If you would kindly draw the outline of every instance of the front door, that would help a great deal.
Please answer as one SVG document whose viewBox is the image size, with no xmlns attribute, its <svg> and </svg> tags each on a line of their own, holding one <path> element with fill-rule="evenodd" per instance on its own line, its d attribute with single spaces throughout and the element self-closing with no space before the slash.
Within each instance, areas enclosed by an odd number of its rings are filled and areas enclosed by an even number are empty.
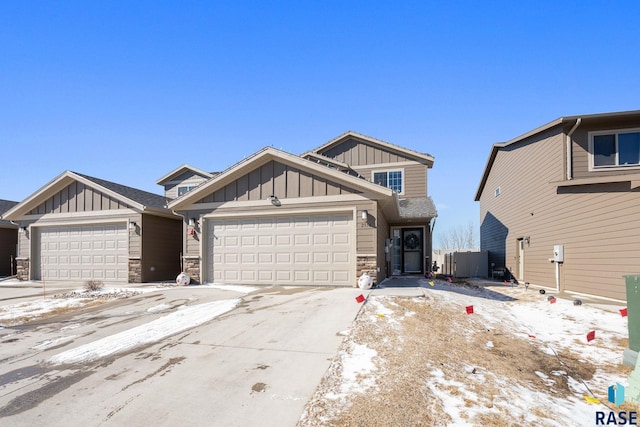
<svg viewBox="0 0 640 427">
<path fill-rule="evenodd" d="M 403 273 L 417 273 L 421 274 L 424 273 L 423 268 L 423 228 L 404 228 L 402 231 L 402 245 L 403 249 L 402 253 L 403 257 Z"/>
</svg>

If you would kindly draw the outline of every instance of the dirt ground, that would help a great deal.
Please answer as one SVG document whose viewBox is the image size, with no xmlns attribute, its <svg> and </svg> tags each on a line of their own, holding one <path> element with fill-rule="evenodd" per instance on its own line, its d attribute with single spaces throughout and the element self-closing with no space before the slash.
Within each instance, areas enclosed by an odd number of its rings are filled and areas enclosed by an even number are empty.
<svg viewBox="0 0 640 427">
<path fill-rule="evenodd" d="M 552 394 L 559 399 L 573 394 L 568 381 L 579 381 L 586 385 L 594 376 L 597 366 L 568 351 L 562 351 L 555 355 L 543 350 L 538 340 L 514 334 L 507 324 L 489 327 L 480 318 L 472 316 L 460 317 L 460 307 L 441 304 L 428 297 L 385 297 L 384 306 L 393 310 L 387 317 L 395 320 L 390 322 L 374 321 L 380 309 L 373 304 L 365 304 L 350 330 L 341 352 L 349 352 L 354 343 L 364 345 L 376 351 L 374 383 L 364 392 L 350 394 L 347 399 L 326 398 L 340 395 L 342 365 L 338 356 L 307 406 L 298 426 L 434 426 L 456 424 L 484 426 L 532 425 L 523 418 L 519 419 L 509 410 L 508 402 L 515 386 Z M 466 418 L 454 420 L 446 411 L 441 396 L 446 395 L 454 398 L 467 399 L 470 391 L 475 397 L 464 406 L 493 409 L 478 415 L 478 411 L 472 411 Z M 531 410 L 544 424 L 556 425 L 549 407 L 532 403 Z M 598 366 L 601 371 L 628 375 L 632 369 L 619 365 Z"/>
</svg>

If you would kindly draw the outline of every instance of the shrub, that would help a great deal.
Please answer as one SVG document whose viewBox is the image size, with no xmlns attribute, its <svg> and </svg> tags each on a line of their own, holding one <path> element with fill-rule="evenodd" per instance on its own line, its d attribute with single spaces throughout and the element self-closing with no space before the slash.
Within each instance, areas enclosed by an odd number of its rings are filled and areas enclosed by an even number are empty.
<svg viewBox="0 0 640 427">
<path fill-rule="evenodd" d="M 104 286 L 103 282 L 98 280 L 88 280 L 85 284 L 85 290 L 90 291 L 96 291 L 101 290 Z"/>
</svg>

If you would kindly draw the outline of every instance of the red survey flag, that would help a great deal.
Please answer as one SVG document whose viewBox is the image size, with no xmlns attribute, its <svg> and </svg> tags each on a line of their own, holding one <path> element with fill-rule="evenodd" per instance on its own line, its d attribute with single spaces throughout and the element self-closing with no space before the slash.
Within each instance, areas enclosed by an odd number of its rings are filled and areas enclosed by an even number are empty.
<svg viewBox="0 0 640 427">
<path fill-rule="evenodd" d="M 589 342 L 595 339 L 595 331 L 591 331 L 587 333 L 586 337 L 588 342 Z"/>
<path fill-rule="evenodd" d="M 506 280 L 504 280 L 504 285 L 508 285 L 510 283 Z"/>
<path fill-rule="evenodd" d="M 552 298 L 548 301 L 552 304 L 556 303 L 556 298 Z"/>
<path fill-rule="evenodd" d="M 360 295 L 356 297 L 356 301 L 359 303 L 361 303 L 365 301 L 365 297 L 361 294 Z"/>
<path fill-rule="evenodd" d="M 471 306 L 466 306 L 466 313 L 469 314 L 473 314 L 474 312 L 473 305 L 469 305 Z"/>
<path fill-rule="evenodd" d="M 624 308 L 619 310 L 620 312 L 622 317 L 624 317 L 628 316 L 628 309 L 626 308 Z"/>
</svg>

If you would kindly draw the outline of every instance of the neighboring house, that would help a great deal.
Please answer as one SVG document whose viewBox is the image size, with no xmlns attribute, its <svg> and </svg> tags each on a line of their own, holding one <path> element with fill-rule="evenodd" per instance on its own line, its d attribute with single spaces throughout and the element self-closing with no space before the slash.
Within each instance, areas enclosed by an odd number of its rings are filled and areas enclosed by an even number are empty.
<svg viewBox="0 0 640 427">
<path fill-rule="evenodd" d="M 564 117 L 555 120 L 510 141 L 493 146 L 475 198 L 480 203 L 481 249 L 489 251 L 489 263 L 495 269 L 506 268 L 519 281 L 563 291 L 594 295 L 619 300 L 626 300 L 624 274 L 640 274 L 640 183 L 640 111 L 624 112 Z"/>
<path fill-rule="evenodd" d="M 166 199 L 174 199 L 183 195 L 187 192 L 192 190 L 202 183 L 216 175 L 185 164 L 170 172 L 156 181 L 157 184 L 164 187 L 165 195 Z"/>
<path fill-rule="evenodd" d="M 55 281 L 66 280 L 98 280 L 106 282 L 133 283 L 174 279 L 181 270 L 180 255 L 182 244 L 182 228 L 180 218 L 164 207 L 166 201 L 165 197 L 78 173 L 66 171 L 8 211 L 1 217 L 19 224 L 17 271 L 18 279 Z"/>
<path fill-rule="evenodd" d="M 391 274 L 424 274 L 431 252 L 431 223 L 436 214 L 433 202 L 427 196 L 427 170 L 433 166 L 433 157 L 352 132 L 348 132 L 318 148 L 299 156 L 269 147 L 262 149 L 169 203 L 168 207 L 184 216 L 184 256 L 185 270 L 195 282 L 297 285 L 331 285 L 354 286 L 362 273 L 369 273 L 377 283 Z"/>
<path fill-rule="evenodd" d="M 4 277 L 14 275 L 16 270 L 16 264 L 15 260 L 17 252 L 18 226 L 13 224 L 7 220 L 0 220 L 0 277 Z M 0 216 L 18 203 L 16 202 L 0 199 Z"/>
</svg>

